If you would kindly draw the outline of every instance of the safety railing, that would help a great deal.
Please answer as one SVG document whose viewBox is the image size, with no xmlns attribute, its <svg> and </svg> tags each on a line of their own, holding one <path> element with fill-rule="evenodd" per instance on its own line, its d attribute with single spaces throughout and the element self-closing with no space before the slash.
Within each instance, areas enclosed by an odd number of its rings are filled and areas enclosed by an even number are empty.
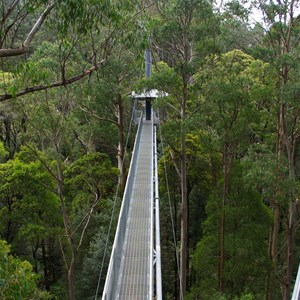
<svg viewBox="0 0 300 300">
<path fill-rule="evenodd" d="M 154 280 L 153 273 L 153 258 L 154 238 L 154 232 L 153 234 L 154 226 L 153 228 L 154 220 L 154 199 L 153 182 L 151 182 L 151 191 L 150 212 L 150 222 L 151 226 L 150 233 L 150 246 L 149 267 L 150 265 L 149 274 L 149 281 L 150 279 L 149 286 L 149 295 L 150 299 L 153 299 L 154 292 L 153 291 L 153 278 Z M 151 167 L 150 165 L 152 179 L 153 178 L 154 164 L 154 152 L 152 148 L 151 155 Z M 152 110 L 151 125 L 151 134 L 152 144 L 153 142 L 154 135 L 153 128 L 153 112 Z"/>
<path fill-rule="evenodd" d="M 155 252 L 156 274 L 156 299 L 158 300 L 162 300 L 162 285 L 161 264 L 161 256 L 160 235 L 160 224 L 159 203 L 159 189 L 158 174 L 157 141 L 156 133 L 157 129 L 155 125 L 153 142 L 154 144 L 154 183 L 155 187 L 154 191 L 155 191 L 154 195 L 155 201 Z"/>
<path fill-rule="evenodd" d="M 104 288 L 102 298 L 104 300 L 115 300 L 115 294 L 120 268 L 122 253 L 126 230 L 126 225 L 128 213 L 129 210 L 132 191 L 136 166 L 138 153 L 138 149 L 140 142 L 141 134 L 143 123 L 143 113 L 140 119 L 138 129 L 136 136 L 133 152 L 126 184 L 119 216 L 118 223 L 113 246 L 111 254 L 110 261 L 107 274 Z"/>
<path fill-rule="evenodd" d="M 297 276 L 293 292 L 292 297 L 292 299 L 290 300 L 299 300 L 300 298 L 300 264 L 299 264 Z"/>
</svg>

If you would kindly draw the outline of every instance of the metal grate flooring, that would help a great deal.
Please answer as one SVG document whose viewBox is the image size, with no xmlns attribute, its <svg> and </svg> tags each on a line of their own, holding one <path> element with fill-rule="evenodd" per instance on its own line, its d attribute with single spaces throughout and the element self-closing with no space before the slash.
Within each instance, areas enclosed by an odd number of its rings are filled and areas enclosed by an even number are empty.
<svg viewBox="0 0 300 300">
<path fill-rule="evenodd" d="M 116 294 L 118 300 L 144 300 L 149 299 L 150 281 L 149 277 L 151 265 L 150 260 L 151 251 L 150 247 L 151 225 L 151 201 L 153 193 L 153 172 L 152 168 L 153 150 L 153 142 L 152 138 L 153 130 L 152 124 L 148 121 L 144 121 L 141 136 L 138 155 L 132 195 L 128 218 L 126 226 L 126 232 L 121 261 L 121 265 Z"/>
</svg>

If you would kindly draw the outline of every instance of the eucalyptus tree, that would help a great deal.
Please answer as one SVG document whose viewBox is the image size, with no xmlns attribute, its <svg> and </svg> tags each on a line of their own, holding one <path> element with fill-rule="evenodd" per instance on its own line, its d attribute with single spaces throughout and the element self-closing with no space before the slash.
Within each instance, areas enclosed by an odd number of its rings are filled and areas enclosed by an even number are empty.
<svg viewBox="0 0 300 300">
<path fill-rule="evenodd" d="M 231 200 L 230 191 L 233 191 L 235 182 L 230 176 L 235 176 L 232 169 L 236 164 L 236 162 L 244 156 L 253 138 L 253 128 L 257 128 L 257 123 L 261 122 L 255 108 L 256 104 L 261 98 L 265 96 L 268 86 L 264 79 L 268 74 L 268 65 L 260 61 L 255 59 L 239 50 L 233 50 L 221 56 L 219 61 L 217 61 L 214 68 L 205 72 L 199 72 L 199 76 L 196 77 L 195 90 L 202 89 L 202 94 L 198 96 L 201 97 L 202 105 L 201 109 L 202 119 L 215 144 L 215 148 L 221 156 L 221 177 L 216 186 L 215 193 L 215 197 L 219 197 L 218 212 L 220 219 L 218 222 L 219 230 L 219 254 L 218 271 L 216 272 L 218 280 L 218 289 L 221 293 L 227 289 L 227 285 L 232 286 L 227 282 L 228 274 L 228 268 L 227 253 L 230 249 L 226 240 L 229 234 L 226 228 L 231 221 L 226 221 L 227 217 L 230 219 L 230 212 L 227 206 Z"/>
<path fill-rule="evenodd" d="M 52 191 L 56 196 L 60 205 L 60 215 L 62 223 L 62 233 L 56 241 L 60 247 L 62 261 L 66 270 L 69 299 L 75 299 L 76 292 L 74 283 L 75 279 L 75 269 L 78 260 L 78 256 L 82 254 L 82 246 L 85 241 L 88 228 L 93 215 L 97 209 L 100 200 L 105 199 L 107 194 L 103 193 L 104 182 L 111 179 L 110 186 L 114 186 L 113 178 L 116 178 L 116 171 L 110 163 L 108 158 L 91 153 L 91 143 L 82 127 L 83 117 L 81 120 L 76 107 L 76 101 L 83 95 L 79 92 L 84 85 L 83 81 L 81 86 L 75 86 L 35 93 L 33 97 L 23 97 L 13 101 L 14 111 L 26 117 L 26 130 L 22 135 L 22 140 L 32 152 L 36 159 L 40 161 L 49 174 L 54 184 Z M 45 84 L 57 77 L 60 71 L 59 57 L 61 53 L 61 46 L 68 50 L 71 46 L 67 41 L 55 43 L 45 42 L 41 44 L 24 65 L 25 71 L 24 81 Z M 84 63 L 84 59 L 79 51 L 75 51 L 69 55 L 70 62 L 65 67 L 66 75 L 81 67 Z M 43 72 L 37 72 L 42 66 L 46 67 Z M 109 176 L 105 171 L 108 170 Z"/>
<path fill-rule="evenodd" d="M 259 1 L 253 3 L 262 14 L 261 27 L 265 31 L 263 43 L 256 48 L 256 55 L 269 62 L 274 67 L 276 87 L 272 103 L 270 107 L 274 113 L 277 129 L 276 133 L 277 137 L 276 152 L 278 163 L 288 170 L 286 177 L 290 182 L 287 196 L 284 190 L 277 190 L 276 194 L 278 199 L 274 201 L 274 224 L 270 239 L 271 257 L 279 269 L 282 262 L 279 263 L 280 243 L 285 251 L 285 257 L 283 260 L 284 269 L 282 275 L 282 298 L 286 300 L 290 298 L 290 294 L 293 275 L 295 244 L 295 236 L 297 227 L 298 209 L 297 157 L 296 153 L 299 146 L 299 83 L 296 75 L 299 71 L 298 55 L 299 51 L 299 18 L 297 9 L 299 8 L 299 1 Z M 285 231 L 284 239 L 281 244 L 279 237 L 281 226 Z M 280 199 L 282 194 L 286 195 L 284 204 Z M 268 299 L 272 298 L 272 294 L 268 294 Z M 284 220 L 280 217 L 284 214 Z"/>
<path fill-rule="evenodd" d="M 31 44 L 39 30 L 43 27 L 45 21 L 55 6 L 55 2 L 42 0 L 38 1 L 2 0 L 1 7 L 1 13 L 0 28 L 1 32 L 0 47 L 0 57 L 6 57 L 19 56 L 29 52 Z M 32 22 L 31 18 L 36 20 Z"/>
<path fill-rule="evenodd" d="M 0 101 L 10 100 L 8 106 L 1 107 L 5 114 L 10 114 L 13 121 L 19 119 L 24 120 L 16 134 L 16 150 L 24 142 L 48 172 L 54 183 L 53 193 L 59 201 L 60 205 L 63 233 L 58 241 L 61 247 L 62 260 L 65 264 L 67 277 L 69 298 L 74 300 L 76 291 L 74 285 L 75 269 L 79 251 L 84 243 L 93 213 L 99 209 L 99 200 L 105 198 L 113 189 L 117 175 L 108 158 L 91 154 L 96 138 L 92 134 L 92 129 L 87 126 L 83 128 L 82 124 L 89 123 L 88 117 L 78 110 L 79 106 L 89 111 L 96 107 L 94 96 L 89 89 L 92 84 L 101 84 L 101 91 L 108 87 L 113 94 L 113 105 L 107 102 L 110 97 L 97 94 L 103 106 L 116 109 L 103 117 L 104 108 L 98 117 L 102 120 L 112 117 L 114 124 L 118 126 L 120 134 L 120 156 L 124 156 L 124 105 L 124 101 L 131 86 L 131 72 L 134 72 L 135 58 L 130 50 L 131 44 L 136 42 L 136 35 L 140 20 L 139 16 L 145 9 L 144 4 L 139 1 L 87 1 L 68 0 L 64 1 L 3 1 L 3 17 L 2 28 L 10 30 L 10 23 L 16 31 L 8 32 L 2 45 L 2 57 L 3 66 Z M 109 180 L 109 192 L 103 193 L 103 184 Z M 98 175 L 93 179 L 101 178 L 101 182 L 94 182 L 89 169 Z M 79 181 L 83 188 L 77 194 L 74 190 Z M 86 175 L 81 178 L 74 170 L 77 169 Z M 99 71 L 107 62 L 113 56 L 105 70 Z M 113 75 L 109 73 L 115 67 L 119 67 Z M 22 55 L 11 59 L 10 55 Z M 97 76 L 98 81 L 93 79 L 92 74 Z M 132 65 L 127 70 L 125 64 Z M 68 86 L 77 81 L 77 85 Z M 79 98 L 86 97 L 87 102 Z M 83 158 L 78 161 L 79 157 L 84 154 Z M 118 117 L 114 115 L 117 111 Z"/>
<path fill-rule="evenodd" d="M 0 95 L 1 100 L 5 102 L 1 106 L 1 118 L 3 126 L 1 126 L 1 136 L 10 152 L 11 158 L 18 148 L 20 142 L 19 137 L 21 132 L 26 129 L 26 118 L 16 115 L 11 108 L 11 101 L 5 101 L 36 91 L 68 85 L 88 76 L 107 60 L 110 47 L 114 42 L 108 43 L 108 39 L 117 25 L 116 17 L 107 16 L 114 12 L 113 7 L 93 1 L 49 1 L 45 0 L 37 1 L 3 0 L 1 7 L 1 37 L 0 48 L 2 64 Z M 33 54 L 37 51 L 45 56 L 40 64 L 34 64 Z M 71 70 L 72 65 L 78 59 L 73 55 L 82 51 L 81 64 Z M 56 56 L 52 55 L 53 45 L 55 45 Z M 50 62 L 48 55 L 53 58 Z M 112 27 L 105 27 L 108 23 Z M 93 28 L 93 34 L 89 31 Z"/>
<path fill-rule="evenodd" d="M 218 287 L 218 276 L 220 248 L 220 231 L 222 208 L 220 201 L 219 191 L 213 191 L 206 207 L 207 218 L 203 224 L 203 236 L 197 245 L 192 257 L 192 267 L 194 271 L 194 283 L 187 299 L 244 299 L 240 296 L 247 294 L 251 294 L 251 299 L 264 299 L 266 278 L 271 267 L 271 262 L 268 257 L 268 245 L 267 240 L 269 229 L 272 219 L 272 215 L 270 209 L 264 202 L 262 195 L 248 183 L 247 170 L 252 161 L 242 162 L 237 160 L 232 163 L 230 179 L 228 181 L 229 190 L 227 196 L 227 200 L 225 209 L 226 213 L 226 227 L 224 236 L 225 242 L 225 251 L 226 255 L 223 282 L 223 289 L 221 292 Z"/>
<path fill-rule="evenodd" d="M 85 116 L 89 116 L 89 122 L 92 128 L 96 149 L 105 151 L 113 157 L 117 157 L 118 166 L 120 173 L 120 192 L 122 193 L 124 189 L 126 181 L 126 165 L 125 161 L 126 153 L 126 135 L 127 129 L 131 121 L 131 113 L 134 103 L 131 94 L 138 82 L 143 70 L 143 49 L 140 44 L 144 44 L 145 39 L 144 35 L 145 31 L 132 25 L 134 33 L 130 36 L 126 35 L 126 40 L 120 39 L 116 48 L 116 52 L 112 54 L 109 60 L 98 72 L 94 79 L 86 83 L 82 94 L 84 98 L 75 103 Z"/>
<path fill-rule="evenodd" d="M 3 28 L 9 27 L 9 20 L 15 18 L 18 25 L 15 40 L 9 33 L 3 38 L 12 43 L 11 49 L 1 49 L 8 55 L 20 55 L 29 51 L 29 42 L 21 43 L 22 38 L 33 41 L 33 45 L 30 49 L 29 55 L 23 59 L 8 65 L 8 60 L 3 60 L 9 75 L 3 77 L 3 82 L 0 94 L 1 101 L 26 95 L 26 94 L 67 85 L 88 78 L 90 85 L 95 84 L 108 87 L 113 94 L 114 102 L 113 107 L 117 109 L 109 116 L 100 116 L 100 119 L 110 121 L 118 128 L 120 141 L 118 157 L 123 187 L 126 177 L 123 161 L 124 153 L 124 143 L 125 110 L 123 98 L 127 98 L 131 88 L 129 82 L 138 62 L 137 58 L 143 53 L 144 35 L 146 34 L 145 25 L 146 20 L 145 16 L 146 4 L 135 1 L 115 1 L 114 3 L 106 1 L 82 1 L 67 0 L 63 1 L 15 1 L 11 3 L 7 1 L 3 1 Z M 90 100 L 88 104 L 83 102 L 86 111 L 93 113 L 94 99 L 90 92 L 96 89 L 96 85 L 92 88 L 87 88 L 87 94 L 81 96 Z M 3 113 L 8 124 L 5 128 L 11 124 L 11 112 L 3 107 Z M 35 17 L 39 20 L 32 30 L 25 28 L 30 27 L 30 20 Z M 97 97 L 102 99 L 104 107 L 110 107 L 106 102 L 111 98 Z M 91 73 L 98 73 L 95 81 L 91 80 Z M 110 56 L 112 56 L 105 70 L 101 71 Z M 40 63 L 35 64 L 36 54 L 41 58 Z M 38 17 L 44 8 L 47 12 Z M 12 47 L 19 42 L 22 47 Z M 96 80 L 107 75 L 101 82 Z M 75 69 L 73 65 L 80 61 Z M 114 71 L 111 75 L 107 70 Z M 51 62 L 47 56 L 52 57 Z M 127 90 L 121 88 L 122 84 Z M 113 116 L 117 114 L 117 119 Z"/>
<path fill-rule="evenodd" d="M 10 253 L 10 246 L 4 241 L 0 239 L 0 256 L 1 270 L 0 293 L 0 297 L 3 299 L 14 299 L 18 298 L 25 299 L 31 299 L 35 298 L 40 299 L 51 299 L 50 293 L 43 292 L 37 288 L 37 275 L 32 270 L 31 264 L 27 261 L 21 260 Z"/>
<path fill-rule="evenodd" d="M 44 167 L 53 181 L 52 193 L 58 198 L 60 215 L 62 223 L 62 230 L 58 238 L 63 266 L 65 267 L 69 299 L 76 299 L 75 279 L 78 256 L 82 254 L 82 249 L 91 220 L 99 206 L 99 202 L 104 200 L 113 193 L 117 178 L 117 169 L 113 167 L 108 157 L 99 153 L 86 153 L 82 149 L 81 139 L 74 139 L 74 130 L 79 131 L 78 121 L 74 115 L 71 98 L 76 96 L 71 91 L 63 90 L 58 95 L 56 90 L 43 95 L 35 94 L 34 98 L 22 100 L 21 108 L 27 117 L 27 130 L 24 134 L 24 141 L 35 157 Z"/>
<path fill-rule="evenodd" d="M 45 175 L 46 171 L 47 180 L 43 181 L 41 172 L 36 174 L 37 180 L 36 190 L 32 188 L 30 194 L 33 199 L 28 207 L 46 218 L 45 230 L 40 226 L 44 219 L 34 218 L 39 226 L 35 226 L 30 223 L 18 230 L 27 237 L 22 236 L 23 246 L 25 241 L 34 241 L 41 239 L 46 240 L 47 234 L 46 228 L 56 219 L 51 215 L 54 213 L 59 225 L 57 231 L 49 230 L 52 239 L 61 251 L 59 262 L 60 268 L 65 268 L 69 298 L 74 300 L 77 290 L 75 286 L 75 268 L 82 269 L 78 264 L 78 258 L 84 255 L 84 247 L 87 243 L 87 236 L 90 229 L 90 224 L 94 217 L 103 206 L 100 201 L 105 203 L 107 198 L 113 194 L 117 179 L 117 169 L 113 167 L 107 155 L 97 153 L 84 154 L 79 141 L 72 138 L 74 133 L 74 121 L 67 110 L 66 102 L 60 97 L 56 105 L 38 103 L 42 100 L 36 95 L 36 102 L 25 99 L 22 104 L 22 108 L 27 116 L 27 131 L 23 138 L 28 147 L 27 154 L 21 153 L 17 155 L 33 160 L 30 164 L 41 166 Z M 10 180 L 15 187 L 16 195 L 22 196 L 23 189 L 18 184 L 20 180 L 13 180 L 3 172 L 3 189 L 12 187 L 5 181 Z M 12 224 L 19 226 L 17 217 L 25 216 L 30 213 L 21 209 L 13 211 L 15 216 Z M 47 205 L 46 196 L 39 197 L 40 193 L 50 193 L 55 200 L 55 204 L 49 205 L 44 210 L 43 205 Z M 51 262 L 49 258 L 41 263 L 47 271 L 47 264 Z M 47 272 L 45 272 L 45 282 L 52 286 L 55 282 L 47 281 Z M 24 190 L 29 187 L 29 183 L 25 182 Z M 44 247 L 42 243 L 37 247 Z M 36 107 L 31 107 L 34 102 Z M 0 212 L 5 214 L 5 209 Z M 30 211 L 33 219 L 34 214 Z M 80 132 L 77 126 L 76 130 Z M 32 196 L 32 192 L 36 197 Z"/>
<path fill-rule="evenodd" d="M 177 254 L 177 241 L 173 239 L 180 233 L 180 188 L 178 175 L 180 163 L 180 141 L 178 133 L 177 124 L 169 119 L 168 124 L 164 124 L 162 130 L 163 138 L 166 143 L 164 154 L 159 161 L 160 190 L 161 206 L 161 233 L 163 289 L 165 294 L 170 294 L 176 299 L 180 298 L 178 291 L 179 283 L 178 277 Z M 188 248 L 191 253 L 202 235 L 202 224 L 206 217 L 205 212 L 205 206 L 212 188 L 211 183 L 213 175 L 213 165 L 212 160 L 217 159 L 214 154 L 209 152 L 204 141 L 208 138 L 207 133 L 198 129 L 192 121 L 192 128 L 186 136 L 187 140 L 187 187 L 189 199 L 189 209 L 188 229 L 189 237 Z M 189 270 L 187 285 L 190 289 L 194 281 L 193 270 Z M 168 282 L 173 282 L 172 286 Z M 171 210 L 172 216 L 169 215 Z M 166 182 L 166 174 L 168 183 Z"/>
<path fill-rule="evenodd" d="M 112 52 L 115 42 L 121 36 L 125 36 L 128 25 L 136 21 L 145 8 L 139 1 L 117 1 L 113 3 L 108 1 L 85 1 L 79 0 L 49 1 L 45 0 L 37 1 L 6 1 L 2 0 L 2 27 L 4 40 L 0 50 L 6 70 L 11 72 L 16 80 L 9 81 L 1 91 L 0 101 L 10 99 L 46 89 L 69 85 L 91 75 L 105 63 Z M 60 75 L 54 80 L 41 84 L 29 84 L 21 80 L 19 72 L 20 66 L 26 60 L 26 56 L 14 61 L 9 59 L 10 55 L 30 55 L 38 45 L 47 40 L 61 44 L 58 62 L 60 66 Z M 65 70 L 70 62 L 70 57 L 73 52 L 79 50 L 84 52 L 85 64 L 78 70 L 69 73 Z M 38 19 L 33 25 L 29 26 L 31 18 Z M 22 27 L 30 27 L 27 31 Z M 66 39 L 68 41 L 67 45 L 63 43 Z M 35 47 L 30 48 L 33 43 Z"/>
<path fill-rule="evenodd" d="M 218 29 L 218 19 L 214 16 L 212 5 L 207 1 L 195 0 L 191 1 L 181 0 L 169 0 L 171 1 L 158 2 L 156 8 L 157 17 L 154 22 L 152 40 L 152 50 L 157 54 L 157 59 L 164 60 L 169 66 L 173 67 L 179 79 L 179 92 L 173 95 L 176 100 L 175 104 L 176 109 L 175 113 L 180 121 L 180 158 L 179 175 L 181 183 L 181 242 L 180 261 L 181 297 L 185 294 L 186 288 L 187 265 L 188 259 L 188 202 L 187 179 L 186 136 L 187 131 L 186 126 L 186 120 L 189 114 L 189 101 L 192 100 L 189 91 L 189 87 L 193 81 L 193 75 L 202 67 L 206 57 L 216 51 L 216 44 Z M 174 85 L 169 87 L 168 92 L 171 93 Z"/>
<path fill-rule="evenodd" d="M 58 199 L 52 191 L 54 182 L 42 165 L 32 154 L 28 149 L 22 148 L 15 156 L 14 158 L 0 165 L 1 196 L 0 199 L 1 207 L 0 212 L 1 218 L 0 235 L 12 245 L 12 251 L 18 255 L 24 257 L 32 262 L 34 271 L 40 275 L 39 285 L 49 291 L 51 284 L 55 283 L 55 278 L 58 272 L 58 268 L 53 268 L 55 251 L 57 245 L 55 236 L 61 232 L 61 222 Z"/>
</svg>

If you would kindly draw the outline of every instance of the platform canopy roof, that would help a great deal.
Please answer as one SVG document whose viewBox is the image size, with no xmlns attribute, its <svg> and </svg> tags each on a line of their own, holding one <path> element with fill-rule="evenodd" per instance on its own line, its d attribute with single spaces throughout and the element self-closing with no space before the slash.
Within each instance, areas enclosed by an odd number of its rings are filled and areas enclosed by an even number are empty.
<svg viewBox="0 0 300 300">
<path fill-rule="evenodd" d="M 149 91 L 145 91 L 142 93 L 138 94 L 133 91 L 132 93 L 132 97 L 139 100 L 146 100 L 153 99 L 161 97 L 165 97 L 169 95 L 168 93 L 156 90 L 157 89 L 153 89 Z"/>
</svg>

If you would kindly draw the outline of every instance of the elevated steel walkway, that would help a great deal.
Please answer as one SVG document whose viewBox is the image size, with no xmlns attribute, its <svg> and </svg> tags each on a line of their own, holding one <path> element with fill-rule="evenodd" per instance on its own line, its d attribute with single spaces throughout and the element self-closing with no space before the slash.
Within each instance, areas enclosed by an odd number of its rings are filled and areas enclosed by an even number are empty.
<svg viewBox="0 0 300 300">
<path fill-rule="evenodd" d="M 153 243 L 152 239 L 153 215 L 153 141 L 153 126 L 151 121 L 142 121 L 141 135 L 138 147 L 138 151 L 135 174 L 132 184 L 133 185 L 131 198 L 131 202 L 128 214 L 125 237 L 122 254 L 120 270 L 116 292 L 116 299 L 128 299 L 145 300 L 150 299 L 152 292 L 150 281 L 152 269 L 152 255 Z"/>
<path fill-rule="evenodd" d="M 119 300 L 142 300 L 153 299 L 154 295 L 154 285 L 153 278 L 155 277 L 158 285 L 156 294 L 161 295 L 161 275 L 159 226 L 158 191 L 157 168 L 156 132 L 156 128 L 152 120 L 145 120 L 142 115 L 140 119 L 126 185 L 124 193 L 113 247 L 104 289 L 102 299 Z M 154 203 L 156 207 L 156 215 L 154 219 Z M 158 225 L 155 235 L 153 228 Z M 154 271 L 154 263 L 159 270 Z M 157 296 L 157 299 L 161 299 L 161 296 Z M 154 237 L 156 242 L 154 247 Z M 157 253 L 154 258 L 154 253 Z"/>
</svg>

